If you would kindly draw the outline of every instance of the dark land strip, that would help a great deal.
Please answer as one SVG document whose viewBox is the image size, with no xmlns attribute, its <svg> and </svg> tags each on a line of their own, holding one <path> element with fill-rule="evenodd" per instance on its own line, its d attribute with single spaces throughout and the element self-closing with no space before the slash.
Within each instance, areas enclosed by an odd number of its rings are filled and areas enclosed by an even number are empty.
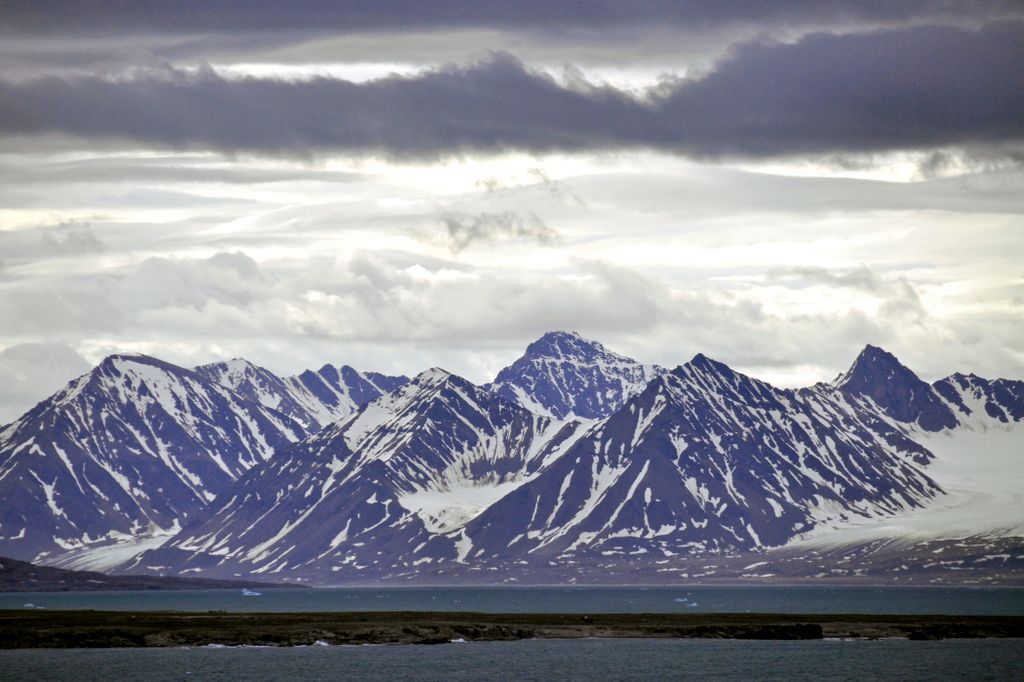
<svg viewBox="0 0 1024 682">
<path fill-rule="evenodd" d="M 315 644 L 445 643 L 459 638 L 468 641 L 495 641 L 534 638 L 713 638 L 746 639 L 895 638 L 919 639 L 1024 637 L 1024 616 L 863 615 L 859 614 L 513 614 L 429 612 L 265 613 L 208 612 L 40 611 L 0 610 L 0 648 L 160 647 L 165 646 L 201 646 L 210 644 L 291 646 Z"/>
<path fill-rule="evenodd" d="M 245 580 L 216 580 L 200 578 L 113 575 L 90 571 L 71 570 L 33 564 L 20 560 L 0 556 L 0 591 L 13 592 L 95 591 L 118 590 L 192 590 L 291 587 L 301 587 L 293 584 L 282 584 Z"/>
</svg>

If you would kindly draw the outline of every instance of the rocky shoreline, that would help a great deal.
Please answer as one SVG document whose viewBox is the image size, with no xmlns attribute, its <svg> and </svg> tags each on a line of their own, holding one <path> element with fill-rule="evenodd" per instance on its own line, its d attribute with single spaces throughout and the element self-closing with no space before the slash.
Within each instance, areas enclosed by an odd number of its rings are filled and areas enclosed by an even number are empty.
<svg viewBox="0 0 1024 682">
<path fill-rule="evenodd" d="M 193 646 L 222 645 L 293 646 L 319 644 L 436 644 L 454 641 L 505 641 L 535 638 L 708 638 L 785 640 L 835 638 L 896 638 L 919 639 L 1024 637 L 1024 616 L 975 616 L 822 614 L 804 615 L 782 614 L 504 614 L 429 612 L 263 613 L 208 612 L 38 611 L 0 610 L 0 648 L 84 648 Z"/>
</svg>

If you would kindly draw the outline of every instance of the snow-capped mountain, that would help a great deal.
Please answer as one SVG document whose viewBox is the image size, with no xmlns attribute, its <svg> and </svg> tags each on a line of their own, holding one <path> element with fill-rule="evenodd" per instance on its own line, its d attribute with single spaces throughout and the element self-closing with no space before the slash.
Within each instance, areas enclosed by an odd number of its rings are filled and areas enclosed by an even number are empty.
<svg viewBox="0 0 1024 682">
<path fill-rule="evenodd" d="M 358 407 L 383 394 L 392 391 L 408 381 L 405 376 L 391 376 L 370 372 L 362 373 L 348 366 L 337 367 L 326 365 L 316 372 L 308 370 L 297 376 L 281 377 L 246 360 L 236 359 L 199 366 L 197 372 L 227 387 L 246 398 L 283 413 L 298 421 L 311 433 L 354 412 Z"/>
<path fill-rule="evenodd" d="M 802 392 L 778 389 L 732 370 L 700 354 L 690 362 L 657 379 L 608 418 L 591 429 L 543 473 L 488 509 L 468 526 L 465 533 L 480 556 L 498 558 L 509 553 L 562 559 L 588 554 L 603 556 L 643 554 L 658 557 L 778 546 L 819 523 L 849 517 L 881 516 L 917 506 L 941 492 L 912 460 L 928 456 L 926 451 L 899 431 L 882 423 L 882 433 L 867 425 L 859 408 L 836 390 Z"/>
<path fill-rule="evenodd" d="M 919 442 L 921 412 L 891 414 L 862 387 L 878 366 L 871 356 L 893 357 L 869 347 L 846 374 L 852 381 L 797 390 L 775 388 L 701 355 L 670 372 L 657 376 L 604 420 L 563 423 L 528 411 L 442 370 L 431 370 L 250 472 L 211 517 L 196 521 L 165 546 L 132 563 L 136 571 L 189 571 L 211 576 L 278 574 L 342 581 L 406 578 L 428 571 L 440 577 L 470 570 L 517 572 L 621 560 L 646 565 L 690 557 L 756 551 L 782 546 L 813 530 L 921 511 L 945 493 L 927 474 L 933 454 Z M 890 388 L 894 395 L 915 394 L 915 406 L 952 403 L 892 359 L 884 376 L 909 385 Z M 992 387 L 978 379 L 957 394 L 1016 395 L 1014 382 Z M 960 399 L 969 413 L 983 398 Z"/>
<path fill-rule="evenodd" d="M 421 563 L 457 558 L 460 544 L 453 534 L 486 506 L 542 469 L 547 460 L 578 435 L 582 425 L 558 421 L 532 413 L 443 370 L 433 369 L 420 374 L 407 384 L 363 406 L 354 415 L 279 453 L 273 460 L 249 473 L 208 517 L 187 527 L 166 546 L 143 555 L 134 565 L 142 570 L 169 565 L 178 570 L 202 570 L 204 575 L 301 571 L 409 570 Z M 429 551 L 422 551 L 430 540 L 435 540 Z"/>
<path fill-rule="evenodd" d="M 575 332 L 549 332 L 528 346 L 524 355 L 499 373 L 489 388 L 499 396 L 517 402 L 531 411 L 561 419 L 573 418 L 598 419 L 606 417 L 620 407 L 627 399 L 643 390 L 652 379 L 667 372 L 664 368 L 645 364 L 610 351 L 599 343 L 585 339 Z"/>
<path fill-rule="evenodd" d="M 955 415 L 961 423 L 968 426 L 980 424 L 984 425 L 986 421 L 1004 425 L 1024 421 L 1024 382 L 1004 379 L 988 380 L 972 374 L 966 375 L 956 373 L 932 385 L 937 394 L 950 404 Z"/>
<path fill-rule="evenodd" d="M 1003 379 L 990 380 L 971 374 L 956 373 L 931 384 L 926 383 L 889 353 L 868 344 L 848 370 L 828 386 L 838 389 L 865 414 L 900 425 L 913 437 L 915 433 L 949 432 L 960 428 L 981 429 L 1008 427 L 1024 420 L 1024 381 Z M 820 384 L 813 389 L 820 390 L 825 386 Z"/>
<path fill-rule="evenodd" d="M 870 406 L 899 422 L 914 424 L 927 431 L 936 431 L 957 426 L 958 421 L 953 412 L 932 386 L 921 380 L 891 354 L 875 346 L 867 345 L 849 370 L 836 379 L 834 385 L 861 405 L 870 400 Z"/>
<path fill-rule="evenodd" d="M 113 355 L 0 431 L 0 554 L 28 558 L 177 528 L 209 503 L 252 466 L 267 459 L 276 448 L 306 436 L 303 426 L 284 414 L 244 398 L 193 371 L 142 355 Z"/>
<path fill-rule="evenodd" d="M 872 574 L 875 580 L 934 582 L 954 581 L 969 584 L 1019 584 L 1024 573 L 1024 397 L 1024 382 L 1003 379 L 989 380 L 973 375 L 954 374 L 931 385 L 927 396 L 916 381 L 909 382 L 928 409 L 914 411 L 880 410 L 878 418 L 902 430 L 928 450 L 931 456 L 924 470 L 944 491 L 922 509 L 913 509 L 887 516 L 882 522 L 853 519 L 837 524 L 823 524 L 778 552 L 783 567 L 764 562 L 767 572 L 843 575 Z M 935 430 L 934 415 L 946 413 L 934 405 L 937 397 L 955 417 L 955 426 Z M 898 370 L 893 374 L 906 377 L 906 373 Z M 892 414 L 900 415 L 904 421 L 892 418 Z"/>
<path fill-rule="evenodd" d="M 781 556 L 790 575 L 828 575 L 828 560 L 868 571 L 874 555 L 896 575 L 905 569 L 890 533 L 912 532 L 920 570 L 965 564 L 949 555 L 970 546 L 970 565 L 1024 553 L 1024 498 L 1019 457 L 1024 450 L 1024 382 L 956 374 L 929 385 L 885 351 L 869 345 L 836 381 L 801 389 L 778 389 L 701 355 L 671 371 L 634 362 L 572 333 L 548 333 L 486 387 L 433 368 L 409 380 L 330 366 L 285 379 L 240 359 L 189 370 L 143 356 L 113 356 L 0 432 L 0 553 L 49 561 L 62 552 L 174 530 L 174 538 L 123 563 L 125 571 L 228 577 L 250 575 L 340 583 L 382 580 L 628 580 L 632 576 L 705 575 L 729 565 L 736 575 Z M 853 550 L 821 549 L 821 542 L 844 543 Z M 720 558 L 696 574 L 690 566 Z M 941 548 L 927 544 L 941 535 Z"/>
</svg>

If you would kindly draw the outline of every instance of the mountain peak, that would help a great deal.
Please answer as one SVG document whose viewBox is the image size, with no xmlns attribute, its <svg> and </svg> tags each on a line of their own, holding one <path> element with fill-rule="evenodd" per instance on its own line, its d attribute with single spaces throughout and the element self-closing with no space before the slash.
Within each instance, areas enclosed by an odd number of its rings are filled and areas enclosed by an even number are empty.
<svg viewBox="0 0 1024 682">
<path fill-rule="evenodd" d="M 216 375 L 243 376 L 252 372 L 266 371 L 257 365 L 243 358 L 236 357 L 228 360 L 213 362 L 197 366 L 195 370 L 202 374 L 211 376 Z"/>
<path fill-rule="evenodd" d="M 687 365 L 706 371 L 722 374 L 733 374 L 731 368 L 727 365 L 711 358 L 702 353 L 696 353 Z"/>
<path fill-rule="evenodd" d="M 694 376 L 703 377 L 702 381 L 711 381 L 715 383 L 723 383 L 731 385 L 738 383 L 763 383 L 758 380 L 733 370 L 729 365 L 714 359 L 702 353 L 697 353 L 690 361 L 676 368 L 671 373 L 679 377 Z"/>
<path fill-rule="evenodd" d="M 433 394 L 450 386 L 454 386 L 460 390 L 472 393 L 483 390 L 468 380 L 439 367 L 432 367 L 413 376 L 404 386 L 402 392 L 409 396 L 418 394 L 422 395 Z"/>
<path fill-rule="evenodd" d="M 597 419 L 610 415 L 631 396 L 640 392 L 652 378 L 666 372 L 663 368 L 644 364 L 609 350 L 599 343 L 585 338 L 575 332 L 553 331 L 545 334 L 527 347 L 525 354 L 498 374 L 490 388 L 497 395 L 517 403 L 533 412 L 559 419 L 574 418 Z"/>
<path fill-rule="evenodd" d="M 557 357 L 590 356 L 610 353 L 601 343 L 584 338 L 575 331 L 550 331 L 528 345 L 525 353 L 526 357 Z"/>
<path fill-rule="evenodd" d="M 869 398 L 892 418 L 905 423 L 916 423 L 928 431 L 935 431 L 956 426 L 958 420 L 931 387 L 905 366 L 892 354 L 876 346 L 867 344 L 849 369 L 832 383 L 846 394 Z"/>
<path fill-rule="evenodd" d="M 856 362 L 885 362 L 902 365 L 897 358 L 890 352 L 878 346 L 868 343 L 864 347 L 859 354 Z"/>
<path fill-rule="evenodd" d="M 454 375 L 440 367 L 433 367 L 419 373 L 412 379 L 412 383 L 421 384 L 433 384 L 440 383 L 447 380 Z"/>
<path fill-rule="evenodd" d="M 190 370 L 154 357 L 140 353 L 127 352 L 108 355 L 98 364 L 92 373 L 108 376 L 122 374 L 127 371 L 144 367 L 152 368 L 173 374 L 191 373 Z"/>
<path fill-rule="evenodd" d="M 860 352 L 848 371 L 840 375 L 833 384 L 842 389 L 848 387 L 853 391 L 858 391 L 882 380 L 922 381 L 912 371 L 901 363 L 894 355 L 879 347 L 867 343 Z"/>
<path fill-rule="evenodd" d="M 163 364 L 164 361 L 142 353 L 134 352 L 121 352 L 108 355 L 104 357 L 100 364 L 111 364 L 119 361 L 126 362 L 133 362 L 143 364 Z"/>
<path fill-rule="evenodd" d="M 541 338 L 556 339 L 572 339 L 587 340 L 574 330 L 567 331 L 563 330 L 552 330 L 543 334 Z"/>
<path fill-rule="evenodd" d="M 259 367 L 245 358 L 235 357 L 218 364 L 220 364 L 227 368 L 235 370 L 241 370 Z"/>
</svg>

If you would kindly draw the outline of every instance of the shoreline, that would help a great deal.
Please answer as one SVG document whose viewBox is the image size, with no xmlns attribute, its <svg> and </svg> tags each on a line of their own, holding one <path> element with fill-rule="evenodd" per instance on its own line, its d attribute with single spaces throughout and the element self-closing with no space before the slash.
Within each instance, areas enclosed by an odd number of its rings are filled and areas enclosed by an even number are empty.
<svg viewBox="0 0 1024 682">
<path fill-rule="evenodd" d="M 392 612 L 290 613 L 51 610 L 44 611 L 0 610 L 0 649 L 208 646 L 281 646 L 365 644 L 437 644 L 455 641 L 512 641 L 526 639 L 633 638 L 700 638 L 782 640 L 813 639 L 875 639 L 1024 638 L 1024 616 L 998 616 L 722 613 L 680 614 L 547 614 L 443 612 Z"/>
</svg>

